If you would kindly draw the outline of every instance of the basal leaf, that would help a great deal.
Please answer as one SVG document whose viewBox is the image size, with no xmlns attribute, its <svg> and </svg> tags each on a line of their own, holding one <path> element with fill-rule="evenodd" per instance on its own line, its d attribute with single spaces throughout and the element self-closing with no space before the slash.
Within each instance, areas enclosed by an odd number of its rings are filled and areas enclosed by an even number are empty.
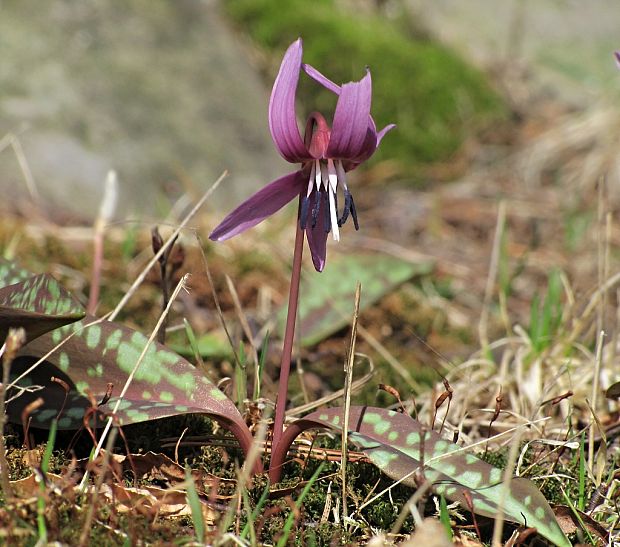
<svg viewBox="0 0 620 547">
<path fill-rule="evenodd" d="M 498 512 L 503 488 L 502 479 L 503 471 L 490 465 L 471 454 L 463 452 L 462 448 L 444 439 L 437 433 L 423 428 L 421 424 L 407 415 L 379 408 L 365 407 L 352 407 L 349 420 L 349 441 L 356 445 L 387 475 L 415 487 L 419 480 L 432 482 L 433 491 L 455 501 L 460 501 L 466 509 L 463 492 L 467 492 L 472 499 L 474 512 L 494 518 Z M 570 543 L 561 530 L 548 503 L 533 483 L 525 478 L 513 478 L 503 503 L 505 519 L 535 528 L 538 532 L 556 545 L 570 547 Z M 301 430 L 314 427 L 342 430 L 342 408 L 313 412 L 288 428 L 282 442 L 290 442 Z M 420 461 L 424 461 L 424 469 L 420 468 Z M 423 457 L 419 453 L 423 446 Z"/>
<path fill-rule="evenodd" d="M 36 274 L 22 268 L 13 262 L 0 257 L 0 287 L 4 287 L 10 285 L 23 281 Z"/>
<path fill-rule="evenodd" d="M 330 258 L 329 266 L 318 276 L 308 276 L 303 279 L 300 294 L 298 329 L 302 345 L 312 345 L 322 340 L 334 332 L 347 325 L 350 320 L 350 304 L 355 295 L 356 280 L 362 283 L 363 289 L 362 309 L 371 305 L 399 285 L 417 275 L 428 273 L 433 268 L 430 262 L 416 264 L 387 255 L 365 254 L 357 254 Z M 279 315 L 279 322 L 282 329 L 286 319 L 286 309 Z"/>
<path fill-rule="evenodd" d="M 24 327 L 28 341 L 44 333 L 85 317 L 84 307 L 52 277 L 46 274 L 31 276 L 25 279 L 0 288 L 0 340 L 5 340 L 9 327 Z M 9 276 L 12 282 L 16 276 Z"/>
<path fill-rule="evenodd" d="M 144 335 L 125 326 L 87 316 L 84 320 L 55 330 L 36 339 L 24 346 L 12 366 L 12 377 L 20 375 L 39 359 L 62 342 L 58 348 L 31 372 L 18 382 L 19 387 L 43 386 L 42 390 L 23 393 L 8 406 L 11 419 L 19 420 L 22 411 L 29 402 L 38 397 L 43 397 L 45 404 L 32 414 L 32 426 L 47 427 L 60 411 L 65 400 L 65 390 L 61 384 L 51 380 L 52 376 L 62 379 L 70 388 L 66 404 L 58 422 L 60 429 L 80 428 L 86 410 L 91 407 L 87 393 L 91 393 L 98 404 L 109 395 L 108 384 L 112 384 L 111 399 L 98 407 L 103 414 L 111 412 L 126 381 L 148 341 Z M 251 435 L 234 404 L 193 365 L 162 345 L 152 341 L 122 402 L 117 415 L 123 424 L 136 423 L 176 415 L 191 413 L 203 413 L 208 414 L 234 433 L 246 450 L 251 442 Z"/>
</svg>

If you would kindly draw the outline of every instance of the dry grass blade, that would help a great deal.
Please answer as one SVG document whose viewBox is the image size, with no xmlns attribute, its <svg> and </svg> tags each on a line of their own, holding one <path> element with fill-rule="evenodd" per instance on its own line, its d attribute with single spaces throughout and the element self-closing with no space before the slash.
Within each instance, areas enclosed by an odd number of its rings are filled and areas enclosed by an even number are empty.
<svg viewBox="0 0 620 547">
<path fill-rule="evenodd" d="M 288 417 L 301 415 L 342 397 L 345 393 L 345 389 L 340 389 L 315 401 L 287 410 L 286 415 Z M 366 359 L 370 368 L 369 372 L 359 379 L 352 382 L 351 385 L 351 393 L 356 393 L 371 380 L 374 375 L 375 368 L 374 363 L 369 356 L 361 353 L 356 353 L 356 357 L 362 357 Z M 361 325 L 357 325 L 358 332 Z"/>
<path fill-rule="evenodd" d="M 225 171 L 212 185 L 181 222 L 174 231 L 157 252 L 153 256 L 135 280 L 127 292 L 110 315 L 109 320 L 113 321 L 122 309 L 145 279 L 148 273 L 159 260 L 176 239 L 180 233 L 187 225 L 191 218 L 196 214 L 217 188 L 223 179 L 228 175 Z"/>
<path fill-rule="evenodd" d="M 212 292 L 214 302 L 220 323 L 225 333 L 235 360 L 236 365 L 240 367 L 241 365 L 235 345 L 229 330 L 226 324 L 220 303 L 214 283 L 212 275 L 200 236 L 196 233 L 195 236 L 198 241 L 201 256 L 205 270 Z"/>
<path fill-rule="evenodd" d="M 592 385 L 591 403 L 591 407 L 593 414 L 596 407 L 600 382 L 600 376 L 602 359 L 603 343 L 605 336 L 604 332 L 600 331 L 597 342 L 596 353 L 594 363 L 594 373 Z M 588 458 L 588 465 L 590 472 L 594 473 L 594 445 L 595 429 L 592 423 L 589 429 Z"/>
<path fill-rule="evenodd" d="M 0 153 L 8 146 L 12 148 L 24 178 L 28 192 L 31 198 L 35 203 L 39 201 L 40 197 L 37 186 L 35 182 L 34 177 L 30 168 L 20 141 L 17 135 L 11 132 L 5 135 L 0 141 Z"/>
<path fill-rule="evenodd" d="M 94 315 L 98 304 L 101 276 L 101 272 L 103 264 L 104 239 L 106 226 L 112 218 L 115 210 L 118 197 L 118 179 L 115 171 L 112 170 L 108 172 L 104 185 L 104 194 L 97 218 L 94 224 L 93 247 L 93 260 L 91 276 L 91 285 L 87 307 L 87 313 Z"/>
<path fill-rule="evenodd" d="M 185 274 L 181 279 L 175 288 L 169 300 L 168 305 L 164 311 L 160 316 L 158 321 L 127 379 L 111 413 L 113 414 L 117 412 L 130 385 L 146 354 L 149 348 L 154 341 L 160 328 L 168 314 L 181 289 L 185 289 L 189 274 Z M 113 417 L 109 417 L 107 421 L 104 430 L 98 443 L 91 458 L 95 459 L 101 450 L 112 425 Z M 88 479 L 88 470 L 84 475 L 79 488 L 83 490 Z"/>
<path fill-rule="evenodd" d="M 524 429 L 518 428 L 511 440 L 509 453 L 503 475 L 503 481 L 498 510 L 494 526 L 492 540 L 492 547 L 501 547 L 501 540 L 504 522 L 504 507 L 506 496 L 510 489 L 510 484 L 513 477 L 515 467 L 519 453 L 521 436 Z"/>
<path fill-rule="evenodd" d="M 482 349 L 486 351 L 489 345 L 488 332 L 488 324 L 491 302 L 498 273 L 502 237 L 504 233 L 506 217 L 506 201 L 501 201 L 498 208 L 497 219 L 489 268 L 478 329 L 480 342 Z"/>
<path fill-rule="evenodd" d="M 347 525 L 348 512 L 347 505 L 347 488 L 346 479 L 347 463 L 348 435 L 350 414 L 351 396 L 351 388 L 355 354 L 355 349 L 361 294 L 361 284 L 358 282 L 356 287 L 354 309 L 350 343 L 347 357 L 344 367 L 345 376 L 344 393 L 342 448 L 341 478 L 342 484 L 342 499 L 343 525 L 346 531 Z"/>
<path fill-rule="evenodd" d="M 256 369 L 258 366 L 258 355 L 256 347 L 254 343 L 254 337 L 246 316 L 242 308 L 238 294 L 230 277 L 227 274 L 225 277 L 228 289 L 231 295 L 237 316 L 240 324 L 247 339 L 250 344 L 252 352 L 252 357 Z"/>
<path fill-rule="evenodd" d="M 92 491 L 91 501 L 88 507 L 81 535 L 80 536 L 78 545 L 81 547 L 89 544 L 89 536 L 96 509 L 99 493 L 102 487 L 110 462 L 110 458 L 113 451 L 113 448 L 117 432 L 116 430 L 112 430 L 108 438 L 106 449 L 104 453 L 102 466 L 99 472 L 95 486 Z"/>
</svg>

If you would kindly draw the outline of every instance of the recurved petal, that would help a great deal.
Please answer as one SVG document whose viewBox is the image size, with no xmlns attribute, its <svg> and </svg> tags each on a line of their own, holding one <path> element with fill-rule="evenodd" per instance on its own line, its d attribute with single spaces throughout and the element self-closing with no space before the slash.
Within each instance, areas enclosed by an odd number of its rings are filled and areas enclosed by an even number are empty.
<svg viewBox="0 0 620 547">
<path fill-rule="evenodd" d="M 376 146 L 378 147 L 380 144 L 384 136 L 390 131 L 396 127 L 396 124 L 388 124 L 388 125 L 384 127 L 381 131 L 378 132 L 377 137 L 377 142 Z"/>
<path fill-rule="evenodd" d="M 338 95 L 340 95 L 341 87 L 326 77 L 314 67 L 310 65 L 303 63 L 302 68 L 306 73 L 310 77 L 327 89 L 333 92 Z"/>
<path fill-rule="evenodd" d="M 328 157 L 344 159 L 358 157 L 363 150 L 367 137 L 369 126 L 371 99 L 371 78 L 369 70 L 363 79 L 358 82 L 351 82 L 343 85 L 337 103 L 333 121 L 330 142 L 327 152 Z"/>
<path fill-rule="evenodd" d="M 325 202 L 322 198 L 323 194 L 316 192 L 313 195 L 313 199 L 320 199 L 321 201 L 316 224 L 313 229 L 309 221 L 306 228 L 306 233 L 308 244 L 311 254 L 314 267 L 318 272 L 322 272 L 325 266 L 326 260 L 326 246 L 328 235 L 325 229 L 325 212 L 323 209 L 325 206 Z"/>
<path fill-rule="evenodd" d="M 285 54 L 273 87 L 269 105 L 269 125 L 271 134 L 277 149 L 286 160 L 292 163 L 297 163 L 309 159 L 310 157 L 299 132 L 295 109 L 295 99 L 301 66 L 302 52 L 302 42 L 300 38 L 289 47 Z"/>
<path fill-rule="evenodd" d="M 307 179 L 303 176 L 301 171 L 296 171 L 272 182 L 253 195 L 234 210 L 215 228 L 209 236 L 211 240 L 222 241 L 230 238 L 256 225 L 269 216 L 276 212 L 301 193 L 307 184 Z"/>
</svg>

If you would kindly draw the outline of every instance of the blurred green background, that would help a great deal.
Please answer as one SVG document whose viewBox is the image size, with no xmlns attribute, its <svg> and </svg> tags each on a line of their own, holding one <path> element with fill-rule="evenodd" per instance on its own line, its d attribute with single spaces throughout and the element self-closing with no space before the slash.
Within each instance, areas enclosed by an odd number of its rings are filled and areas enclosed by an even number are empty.
<svg viewBox="0 0 620 547">
<path fill-rule="evenodd" d="M 215 200 L 226 208 L 288 169 L 272 145 L 267 126 L 267 106 L 271 85 L 286 47 L 300 35 L 304 40 L 304 59 L 338 83 L 361 78 L 367 65 L 373 74 L 373 114 L 379 126 L 393 122 L 398 125 L 369 164 L 385 163 L 376 180 L 396 180 L 414 186 L 453 176 L 448 168 L 440 178 L 434 168 L 457 161 L 464 142 L 492 141 L 514 117 L 513 89 L 500 86 L 502 70 L 518 69 L 527 75 L 560 74 L 561 80 L 542 79 L 557 94 L 586 87 L 590 104 L 616 73 L 611 57 L 620 23 L 620 4 L 597 0 L 582 9 L 565 0 L 457 3 L 441 0 L 430 3 L 410 0 L 127 0 L 123 2 L 52 0 L 1 0 L 0 11 L 0 186 L 13 202 L 26 192 L 24 163 L 41 194 L 58 208 L 67 208 L 87 218 L 96 214 L 107 169 L 117 169 L 121 183 L 121 216 L 134 212 L 160 215 L 169 211 L 170 201 L 186 193 L 195 198 L 226 168 L 231 173 Z M 335 98 L 303 76 L 299 92 L 299 119 L 316 109 L 330 116 Z"/>
</svg>

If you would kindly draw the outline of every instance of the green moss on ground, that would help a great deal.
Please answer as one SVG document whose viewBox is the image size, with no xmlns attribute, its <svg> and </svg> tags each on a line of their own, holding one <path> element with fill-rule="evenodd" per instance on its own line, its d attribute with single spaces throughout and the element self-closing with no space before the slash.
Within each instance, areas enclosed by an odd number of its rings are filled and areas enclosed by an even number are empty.
<svg viewBox="0 0 620 547">
<path fill-rule="evenodd" d="M 391 122 L 398 123 L 398 128 L 382 145 L 382 157 L 395 159 L 404 167 L 417 167 L 449 158 L 473 132 L 505 115 L 505 107 L 484 76 L 466 63 L 452 51 L 426 38 L 419 37 L 404 26 L 375 15 L 352 13 L 337 9 L 333 0 L 309 2 L 302 0 L 229 0 L 224 5 L 229 16 L 253 38 L 258 45 L 273 54 L 274 71 L 286 47 L 299 36 L 304 37 L 304 61 L 318 68 L 337 83 L 361 78 L 365 66 L 371 67 L 373 78 L 373 115 L 379 127 Z M 316 86 L 301 85 L 298 96 L 307 114 L 312 110 L 331 111 L 335 100 L 329 92 L 317 95 Z"/>
</svg>

